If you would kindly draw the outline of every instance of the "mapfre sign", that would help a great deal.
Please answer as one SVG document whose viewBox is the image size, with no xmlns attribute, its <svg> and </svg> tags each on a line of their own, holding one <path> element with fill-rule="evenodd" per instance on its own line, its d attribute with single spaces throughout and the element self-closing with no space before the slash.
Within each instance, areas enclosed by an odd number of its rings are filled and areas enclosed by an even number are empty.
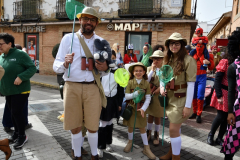
<svg viewBox="0 0 240 160">
<path fill-rule="evenodd" d="M 139 31 L 143 31 L 144 28 L 148 30 L 146 31 L 163 31 L 163 23 L 117 23 L 113 24 L 111 23 L 107 25 L 107 29 L 110 31 L 134 31 L 139 28 Z"/>
</svg>

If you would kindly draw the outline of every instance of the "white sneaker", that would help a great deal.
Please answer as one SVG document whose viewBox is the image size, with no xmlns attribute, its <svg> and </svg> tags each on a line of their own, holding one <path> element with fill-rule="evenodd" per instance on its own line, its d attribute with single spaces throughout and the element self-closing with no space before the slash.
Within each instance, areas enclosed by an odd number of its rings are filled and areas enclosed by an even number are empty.
<svg viewBox="0 0 240 160">
<path fill-rule="evenodd" d="M 98 149 L 98 154 L 99 158 L 103 158 L 103 149 Z"/>
<path fill-rule="evenodd" d="M 111 146 L 107 144 L 106 146 L 106 150 L 107 152 L 111 152 L 114 151 L 112 147 Z"/>
</svg>

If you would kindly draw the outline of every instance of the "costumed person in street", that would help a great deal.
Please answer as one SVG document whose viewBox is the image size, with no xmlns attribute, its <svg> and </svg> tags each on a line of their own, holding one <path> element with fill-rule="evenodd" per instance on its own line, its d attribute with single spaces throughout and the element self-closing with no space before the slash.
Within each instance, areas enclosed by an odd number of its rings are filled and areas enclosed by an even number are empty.
<svg viewBox="0 0 240 160">
<path fill-rule="evenodd" d="M 196 49 L 193 49 L 190 53 L 191 56 L 196 60 L 197 64 L 197 77 L 195 85 L 194 93 L 193 106 L 193 113 L 190 119 L 192 119 L 196 118 L 196 122 L 198 123 L 202 123 L 201 116 L 203 110 L 204 100 L 204 96 L 206 84 L 206 78 L 207 80 L 206 71 L 208 67 L 211 71 L 212 70 L 211 65 L 214 62 L 210 62 L 208 50 L 206 48 L 206 44 L 208 43 L 208 39 L 206 36 L 202 36 L 203 32 L 202 28 L 197 28 L 195 34 L 198 36 L 192 39 L 192 45 L 196 46 Z"/>
<path fill-rule="evenodd" d="M 169 128 L 170 136 L 171 143 L 169 152 L 165 155 L 159 158 L 161 160 L 180 160 L 181 142 L 181 127 L 182 123 L 188 119 L 192 112 L 192 104 L 194 89 L 196 78 L 197 66 L 196 62 L 192 57 L 187 54 L 185 47 L 187 44 L 187 40 L 183 38 L 180 33 L 175 32 L 165 41 L 165 45 L 167 48 L 167 54 L 164 58 L 163 65 L 170 65 L 173 69 L 173 79 L 170 83 L 172 87 L 166 87 L 166 90 L 164 92 L 164 88 L 160 82 L 160 92 L 162 96 L 167 96 L 167 102 L 168 106 L 166 108 L 166 113 L 170 122 Z M 174 90 L 173 88 L 174 85 Z"/>
<path fill-rule="evenodd" d="M 234 31 L 231 36 L 228 37 L 228 54 L 230 54 L 235 61 L 231 64 L 229 65 L 227 73 L 228 89 L 228 115 L 227 120 L 228 124 L 227 129 L 227 134 L 225 137 L 222 148 L 220 152 L 225 154 L 225 160 L 233 160 L 234 155 L 240 148 L 240 136 L 239 138 L 240 130 L 240 78 L 240 32 L 238 31 Z"/>
<path fill-rule="evenodd" d="M 214 142 L 214 137 L 215 133 L 219 126 L 220 126 L 218 136 L 215 141 L 215 144 L 220 145 L 222 146 L 223 141 L 223 137 L 226 131 L 227 126 L 228 106 L 228 96 L 227 98 L 228 92 L 228 86 L 227 73 L 229 65 L 233 63 L 236 56 L 233 57 L 230 52 L 224 56 L 216 67 L 216 73 L 214 87 L 215 89 L 212 96 L 210 106 L 215 107 L 217 110 L 217 115 L 214 120 L 213 120 L 211 129 L 209 135 L 208 133 L 207 143 L 213 146 Z"/>
<path fill-rule="evenodd" d="M 163 45 L 160 45 L 158 44 L 154 46 L 153 49 L 153 53 L 157 50 L 161 50 L 163 53 L 165 50 L 165 49 Z"/>
<path fill-rule="evenodd" d="M 114 74 L 117 69 L 117 67 L 111 69 L 109 74 L 105 76 L 103 76 L 101 81 L 103 86 L 105 95 L 107 99 L 107 104 L 106 108 L 102 108 L 99 125 L 98 136 L 98 152 L 99 158 L 103 158 L 103 150 L 107 149 L 105 150 L 108 152 L 112 152 L 113 150 L 110 144 L 112 144 L 113 123 L 113 119 L 119 117 L 119 109 L 121 109 L 121 107 L 124 95 L 124 88 L 117 84 L 114 78 Z"/>
<path fill-rule="evenodd" d="M 3 116 L 2 122 L 4 129 L 5 132 L 11 132 L 14 130 L 10 129 L 13 127 L 13 123 L 11 119 L 11 113 L 8 106 L 7 107 L 7 103 L 5 103 L 4 111 Z M 25 117 L 25 130 L 31 128 L 32 126 L 32 124 L 28 122 L 28 100 L 23 110 L 23 113 Z M 17 44 L 15 44 L 15 47 L 20 50 L 22 50 L 22 49 L 21 45 Z"/>
<path fill-rule="evenodd" d="M 161 50 L 158 50 L 154 52 L 152 56 L 148 57 L 152 60 L 153 60 L 152 66 L 151 66 L 147 68 L 148 80 L 150 84 L 151 94 L 152 96 L 150 104 L 147 110 L 148 118 L 147 128 L 147 132 L 148 142 L 151 138 L 152 128 L 153 123 L 153 119 L 154 119 L 155 125 L 154 135 L 153 144 L 156 146 L 160 145 L 159 144 L 159 134 L 161 118 L 162 117 L 164 116 L 164 108 L 160 106 L 160 101 L 159 103 L 158 97 L 160 93 L 160 89 L 159 78 L 157 74 L 159 73 L 159 69 L 163 66 L 162 65 L 164 54 Z"/>
<path fill-rule="evenodd" d="M 0 53 L 2 53 L 0 57 L 0 65 L 5 69 L 5 73 L 0 82 L 0 93 L 5 97 L 7 105 L 11 113 L 11 118 L 13 123 L 14 129 L 13 134 L 9 140 L 10 142 L 14 143 L 13 147 L 16 149 L 23 147 L 28 140 L 28 136 L 26 136 L 25 131 L 25 117 L 23 111 L 26 104 L 27 103 L 31 88 L 30 82 L 30 78 L 36 73 L 36 68 L 34 64 L 28 55 L 23 51 L 16 48 L 14 42 L 14 37 L 7 33 L 0 33 L 0 42 L 1 46 L 0 49 Z"/>
<path fill-rule="evenodd" d="M 123 151 L 127 153 L 131 151 L 133 136 L 134 121 L 135 117 L 135 112 L 138 112 L 137 113 L 135 128 L 139 128 L 144 146 L 143 153 L 144 154 L 150 159 L 155 159 L 156 157 L 151 151 L 148 143 L 147 136 L 145 128 L 147 124 L 146 113 L 146 111 L 150 103 L 151 99 L 150 95 L 151 93 L 150 86 L 146 72 L 147 72 L 147 68 L 140 62 L 137 63 L 129 67 L 129 71 L 131 75 L 125 92 L 125 97 L 127 101 L 128 105 L 132 106 L 132 114 L 129 120 L 124 119 L 123 121 L 123 125 L 126 125 L 128 128 L 128 142 Z M 133 99 L 137 97 L 139 93 L 139 91 L 134 91 L 135 87 L 139 87 L 139 88 L 144 90 L 145 94 L 142 99 L 138 106 L 136 111 L 136 105 L 133 100 Z"/>
<path fill-rule="evenodd" d="M 143 53 L 139 60 L 139 62 L 143 63 L 146 67 L 147 67 L 151 66 L 153 61 L 150 59 L 148 58 L 152 55 L 153 51 L 152 53 L 152 48 L 150 44 L 145 44 L 143 47 Z"/>
<path fill-rule="evenodd" d="M 128 47 L 127 53 L 125 54 L 124 59 L 124 64 L 132 63 L 137 62 L 138 62 L 137 59 L 136 55 L 133 53 L 133 48 L 134 50 L 133 45 L 134 44 L 129 44 Z"/>
<path fill-rule="evenodd" d="M 106 107 L 107 101 L 101 84 L 100 77 L 101 76 L 108 74 L 109 70 L 106 61 L 102 62 L 96 60 L 95 64 L 89 59 L 93 58 L 93 55 L 97 50 L 94 44 L 94 40 L 97 39 L 103 40 L 104 39 L 95 34 L 94 30 L 101 21 L 95 9 L 89 7 L 85 7 L 82 12 L 77 14 L 80 24 L 80 29 L 77 33 L 73 34 L 69 34 L 65 35 L 61 41 L 57 55 L 53 65 L 53 70 L 57 73 L 64 73 L 63 78 L 65 82 L 63 94 L 64 98 L 64 130 L 71 130 L 71 134 L 75 158 L 75 160 L 81 160 L 82 158 L 81 150 L 82 138 L 82 132 L 83 118 L 84 120 L 84 126 L 88 129 L 87 135 L 91 150 L 91 160 L 99 159 L 97 151 L 98 138 L 98 134 L 99 120 L 101 112 L 102 107 Z M 98 74 L 96 74 L 94 69 L 90 69 L 92 65 L 99 71 L 103 71 Z M 69 53 L 71 44 L 72 37 L 73 35 L 73 44 L 72 53 Z M 69 62 L 71 65 L 71 74 L 69 77 L 68 75 Z M 82 65 L 87 64 L 88 68 Z"/>
<path fill-rule="evenodd" d="M 118 67 L 119 68 L 123 67 L 123 60 L 121 54 L 119 50 L 119 44 L 118 43 L 114 43 L 112 47 L 112 50 L 114 50 L 116 54 L 116 59 Z"/>
<path fill-rule="evenodd" d="M 0 149 L 3 153 L 4 151 L 5 157 L 6 155 L 5 159 L 8 160 L 10 157 L 12 153 L 12 151 L 9 145 L 9 139 L 5 138 L 7 139 L 0 140 Z M 0 68 L 0 81 L 4 75 L 5 71 L 3 67 L 1 65 Z M 2 44 L 1 42 L 0 45 L 0 49 L 1 51 Z"/>
<path fill-rule="evenodd" d="M 217 54 L 217 52 L 218 48 L 216 46 L 212 46 L 211 48 L 213 56 L 214 56 L 214 67 L 213 71 L 215 74 L 216 70 L 216 67 L 219 63 L 222 58 L 221 56 Z"/>
</svg>

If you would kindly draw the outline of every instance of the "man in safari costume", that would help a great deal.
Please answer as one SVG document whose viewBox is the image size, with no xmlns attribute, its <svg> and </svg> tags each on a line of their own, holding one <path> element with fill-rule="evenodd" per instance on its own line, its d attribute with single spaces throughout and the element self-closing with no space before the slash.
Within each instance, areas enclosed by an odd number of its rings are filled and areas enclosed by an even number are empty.
<svg viewBox="0 0 240 160">
<path fill-rule="evenodd" d="M 104 39 L 96 35 L 94 31 L 96 27 L 101 21 L 97 13 L 92 7 L 87 7 L 80 13 L 76 15 L 79 20 L 81 28 L 78 32 L 74 34 L 72 53 L 69 53 L 71 44 L 72 34 L 68 34 L 63 37 L 61 41 L 57 55 L 55 60 L 53 66 L 54 71 L 58 73 L 64 73 L 63 78 L 65 80 L 64 93 L 64 130 L 71 130 L 72 144 L 74 153 L 73 153 L 75 157 L 72 157 L 76 160 L 82 160 L 81 154 L 82 134 L 82 128 L 83 122 L 88 131 L 88 141 L 90 145 L 92 155 L 90 160 L 97 160 L 98 158 L 97 152 L 98 134 L 97 133 L 99 124 L 99 120 L 102 106 L 106 108 L 106 103 L 107 103 L 100 80 L 100 76 L 108 74 L 108 67 L 106 62 L 100 63 L 102 62 L 97 61 L 94 66 L 100 71 L 104 71 L 100 74 L 96 75 L 95 72 L 91 71 L 86 68 L 84 71 L 81 67 L 82 63 L 86 61 L 86 64 L 91 65 L 90 60 L 88 64 L 88 56 L 91 57 L 97 50 L 94 45 L 94 39 Z M 68 78 L 68 72 L 69 63 L 71 64 L 70 75 Z M 87 57 L 87 58 L 83 59 L 83 57 Z"/>
</svg>

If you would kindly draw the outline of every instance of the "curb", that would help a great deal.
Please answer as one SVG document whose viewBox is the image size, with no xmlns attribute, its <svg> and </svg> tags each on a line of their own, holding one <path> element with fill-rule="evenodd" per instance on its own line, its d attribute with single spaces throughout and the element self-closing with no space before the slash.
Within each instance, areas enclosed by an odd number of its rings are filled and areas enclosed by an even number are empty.
<svg viewBox="0 0 240 160">
<path fill-rule="evenodd" d="M 30 81 L 31 84 L 37 85 L 49 88 L 58 89 L 59 91 L 59 86 L 52 85 L 45 83 L 38 82 L 34 81 Z"/>
</svg>

